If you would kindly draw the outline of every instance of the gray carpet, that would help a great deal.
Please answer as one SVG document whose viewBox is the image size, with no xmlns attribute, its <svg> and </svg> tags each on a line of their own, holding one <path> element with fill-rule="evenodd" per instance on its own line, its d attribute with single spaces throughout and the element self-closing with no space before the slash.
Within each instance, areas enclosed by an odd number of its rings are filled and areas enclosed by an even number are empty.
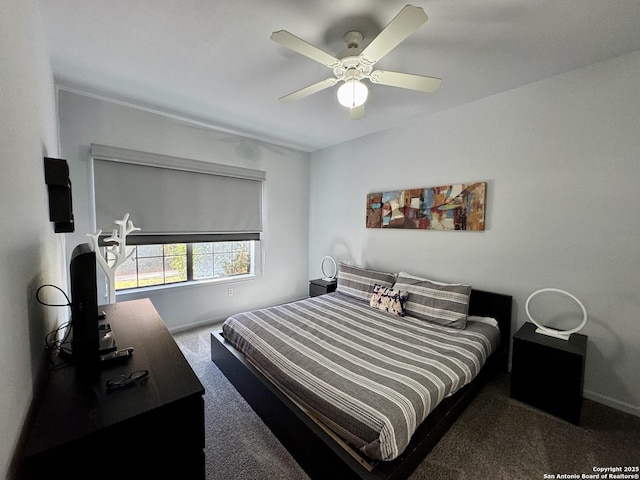
<svg viewBox="0 0 640 480">
<path fill-rule="evenodd" d="M 509 398 L 509 376 L 503 373 L 487 384 L 459 419 L 411 476 L 410 480 L 543 479 L 545 475 L 568 474 L 572 475 L 593 474 L 593 467 L 640 465 L 640 419 L 588 400 L 584 402 L 580 427 L 576 426 Z M 210 333 L 214 327 L 204 327 L 176 334 L 175 339 L 206 389 L 205 398 L 206 444 L 205 451 L 207 480 L 307 479 L 306 475 L 210 359 Z"/>
</svg>

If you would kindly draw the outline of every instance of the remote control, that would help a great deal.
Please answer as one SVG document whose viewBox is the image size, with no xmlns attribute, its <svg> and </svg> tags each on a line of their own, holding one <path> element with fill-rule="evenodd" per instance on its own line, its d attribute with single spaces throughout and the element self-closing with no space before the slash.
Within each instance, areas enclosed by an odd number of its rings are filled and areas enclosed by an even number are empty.
<svg viewBox="0 0 640 480">
<path fill-rule="evenodd" d="M 109 353 L 100 356 L 100 361 L 103 362 L 110 361 L 123 360 L 128 358 L 132 356 L 133 352 L 133 347 L 127 347 L 127 348 Z"/>
</svg>

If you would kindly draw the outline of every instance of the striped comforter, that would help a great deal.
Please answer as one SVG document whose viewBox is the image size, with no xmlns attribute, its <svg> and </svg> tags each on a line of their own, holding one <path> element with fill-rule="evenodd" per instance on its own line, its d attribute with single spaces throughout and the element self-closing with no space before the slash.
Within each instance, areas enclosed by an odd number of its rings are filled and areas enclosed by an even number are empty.
<svg viewBox="0 0 640 480">
<path fill-rule="evenodd" d="M 497 328 L 484 322 L 469 321 L 465 330 L 456 330 L 409 317 L 399 317 L 371 307 L 365 302 L 340 293 L 332 293 L 287 304 L 230 316 L 223 325 L 223 336 L 258 368 L 288 394 L 307 407 L 337 434 L 372 459 L 391 460 L 403 453 L 417 427 L 442 399 L 454 393 L 474 378 L 488 357 L 498 347 L 499 335 Z"/>
</svg>

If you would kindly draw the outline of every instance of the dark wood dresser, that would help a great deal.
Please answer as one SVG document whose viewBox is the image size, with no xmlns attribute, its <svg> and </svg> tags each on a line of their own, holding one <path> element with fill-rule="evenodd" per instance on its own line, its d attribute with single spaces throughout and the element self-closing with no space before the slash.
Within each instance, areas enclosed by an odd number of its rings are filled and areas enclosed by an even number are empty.
<svg viewBox="0 0 640 480">
<path fill-rule="evenodd" d="M 123 478 L 165 478 L 171 472 L 179 473 L 181 478 L 204 478 L 204 389 L 149 299 L 142 299 L 101 306 L 107 315 L 106 321 L 111 325 L 120 349 L 130 346 L 135 349 L 132 356 L 122 362 L 104 365 L 92 374 L 81 373 L 74 365 L 52 369 L 41 401 L 34 417 L 26 447 L 23 468 L 23 478 L 62 478 L 66 479 Z M 106 382 L 121 374 L 127 375 L 136 370 L 149 370 L 148 378 L 122 389 L 107 391 Z"/>
</svg>

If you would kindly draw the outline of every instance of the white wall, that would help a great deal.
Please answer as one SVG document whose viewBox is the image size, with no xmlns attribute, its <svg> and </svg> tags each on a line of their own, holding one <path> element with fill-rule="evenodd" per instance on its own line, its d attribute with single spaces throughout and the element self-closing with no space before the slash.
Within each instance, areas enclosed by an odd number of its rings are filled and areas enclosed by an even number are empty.
<svg viewBox="0 0 640 480">
<path fill-rule="evenodd" d="M 85 234 L 95 232 L 94 216 L 91 206 L 92 198 L 89 150 L 92 143 L 232 165 L 266 171 L 265 204 L 266 217 L 262 244 L 266 254 L 263 274 L 252 280 L 229 284 L 207 284 L 203 286 L 183 287 L 149 291 L 136 295 L 117 295 L 118 301 L 149 296 L 170 329 L 177 330 L 225 318 L 231 313 L 305 297 L 308 291 L 308 272 L 306 259 L 308 254 L 308 208 L 309 154 L 263 143 L 137 108 L 60 89 L 58 93 L 59 103 L 60 133 L 62 154 L 70 163 L 76 232 L 67 236 L 67 251 L 88 240 Z M 212 214 L 224 214 L 224 205 L 212 206 Z M 235 295 L 228 297 L 227 287 L 233 287 Z M 101 296 L 98 303 L 107 303 L 105 298 Z"/>
<path fill-rule="evenodd" d="M 586 305 L 590 320 L 582 332 L 589 336 L 584 395 L 640 416 L 640 323 L 638 319 L 640 308 L 640 216 L 637 211 L 637 192 L 640 185 L 640 51 L 604 62 L 421 119 L 415 122 L 312 154 L 310 197 L 310 244 L 309 267 L 311 277 L 320 276 L 319 263 L 323 255 L 350 256 L 355 263 L 392 271 L 403 269 L 446 281 L 466 281 L 478 288 L 514 295 L 515 329 L 527 321 L 524 305 L 529 294 L 542 287 L 554 287 L 570 291 Z M 456 232 L 381 230 L 365 229 L 366 193 L 476 181 L 488 181 L 486 232 Z"/>
<path fill-rule="evenodd" d="M 47 191 L 44 179 L 43 156 L 58 157 L 58 149 L 53 80 L 39 11 L 35 0 L 7 0 L 0 3 L 0 163 L 2 170 L 0 177 L 0 224 L 2 228 L 0 247 L 2 266 L 0 272 L 0 478 L 6 477 L 33 394 L 33 386 L 40 372 L 44 355 L 44 336 L 57 325 L 59 315 L 64 322 L 68 313 L 64 309 L 44 308 L 34 301 L 35 290 L 45 282 L 63 286 L 64 276 L 62 265 L 65 237 L 53 233 L 53 227 L 49 221 Z M 44 291 L 44 299 L 58 302 L 62 300 Z"/>
</svg>

